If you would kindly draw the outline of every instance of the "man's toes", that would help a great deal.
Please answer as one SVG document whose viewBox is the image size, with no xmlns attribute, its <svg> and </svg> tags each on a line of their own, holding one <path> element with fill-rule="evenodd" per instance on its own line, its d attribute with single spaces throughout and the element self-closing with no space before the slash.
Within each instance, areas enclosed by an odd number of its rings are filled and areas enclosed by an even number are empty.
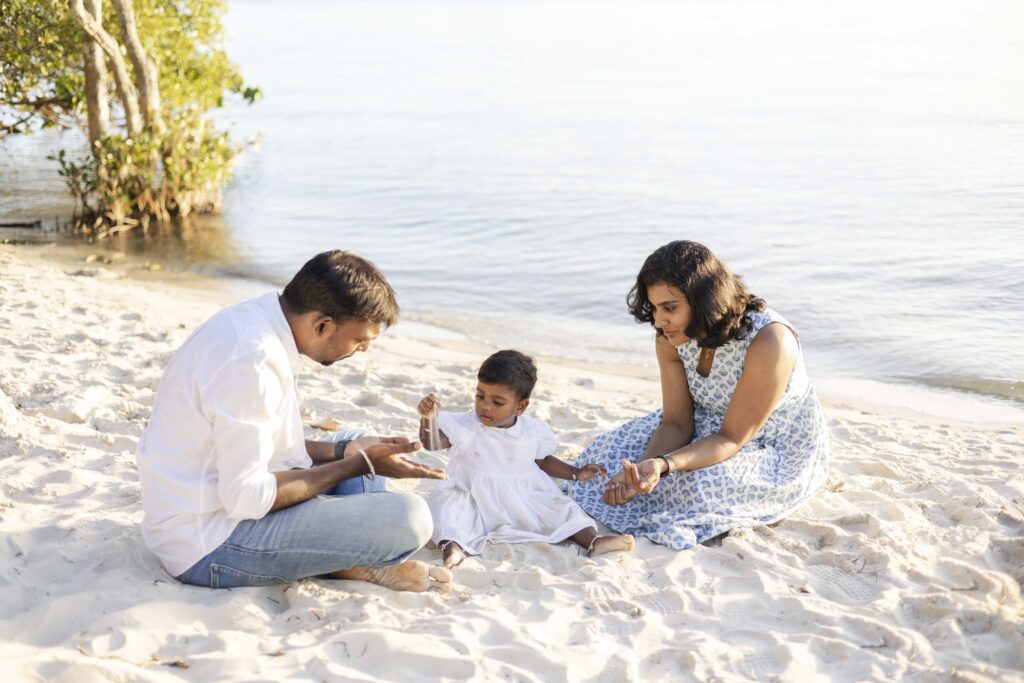
<svg viewBox="0 0 1024 683">
<path fill-rule="evenodd" d="M 435 581 L 439 583 L 450 583 L 452 580 L 452 575 L 448 568 L 435 565 L 429 565 L 428 572 L 428 576 Z"/>
<path fill-rule="evenodd" d="M 446 582 L 433 581 L 430 586 L 429 590 L 433 592 L 439 592 L 437 593 L 447 594 L 451 593 L 453 584 Z"/>
</svg>

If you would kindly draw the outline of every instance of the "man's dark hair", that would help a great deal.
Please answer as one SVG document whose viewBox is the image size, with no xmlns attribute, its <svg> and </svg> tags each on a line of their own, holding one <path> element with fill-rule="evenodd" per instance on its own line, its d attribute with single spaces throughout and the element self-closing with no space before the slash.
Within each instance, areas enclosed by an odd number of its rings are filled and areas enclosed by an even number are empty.
<svg viewBox="0 0 1024 683">
<path fill-rule="evenodd" d="M 532 358 L 518 351 L 512 350 L 502 350 L 493 354 L 484 361 L 478 372 L 478 380 L 488 384 L 499 384 L 513 389 L 521 401 L 529 398 L 537 380 L 537 370 Z"/>
<path fill-rule="evenodd" d="M 316 310 L 340 322 L 350 318 L 357 318 L 387 326 L 393 325 L 397 320 L 399 309 L 393 290 L 380 270 L 368 260 L 348 252 L 336 250 L 321 253 L 309 260 L 290 281 L 283 291 L 282 298 L 289 311 L 300 314 Z"/>
<path fill-rule="evenodd" d="M 654 324 L 654 306 L 649 300 L 647 292 L 649 286 L 660 283 L 671 286 L 684 294 L 692 310 L 692 317 L 684 333 L 702 348 L 715 348 L 733 340 L 744 338 L 752 328 L 752 323 L 747 314 L 753 311 L 763 311 L 766 307 L 765 301 L 750 293 L 740 277 L 735 275 L 707 246 L 691 241 L 673 241 L 659 248 L 646 259 L 627 298 L 628 309 L 637 322 Z"/>
</svg>

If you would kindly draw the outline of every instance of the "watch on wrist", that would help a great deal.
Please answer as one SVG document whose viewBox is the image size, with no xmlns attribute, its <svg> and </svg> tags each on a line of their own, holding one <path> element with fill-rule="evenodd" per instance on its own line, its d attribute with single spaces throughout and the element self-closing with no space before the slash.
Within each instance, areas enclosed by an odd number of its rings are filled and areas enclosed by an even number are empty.
<svg viewBox="0 0 1024 683">
<path fill-rule="evenodd" d="M 344 453 L 347 446 L 350 442 L 350 440 L 340 440 L 334 443 L 334 459 L 337 461 L 344 459 Z"/>
</svg>

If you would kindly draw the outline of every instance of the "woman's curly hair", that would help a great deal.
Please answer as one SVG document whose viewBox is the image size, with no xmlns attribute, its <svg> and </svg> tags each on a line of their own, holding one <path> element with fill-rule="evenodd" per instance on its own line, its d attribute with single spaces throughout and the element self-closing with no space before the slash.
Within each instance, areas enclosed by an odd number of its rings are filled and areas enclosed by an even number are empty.
<svg viewBox="0 0 1024 683">
<path fill-rule="evenodd" d="M 637 277 L 636 283 L 627 296 L 628 309 L 637 322 L 654 325 L 654 307 L 648 299 L 647 288 L 658 283 L 664 283 L 682 292 L 692 309 L 692 317 L 684 332 L 702 348 L 717 348 L 730 341 L 745 338 L 753 325 L 747 313 L 766 309 L 765 301 L 749 292 L 745 284 L 707 246 L 691 241 L 673 241 L 659 248 L 646 259 Z"/>
</svg>

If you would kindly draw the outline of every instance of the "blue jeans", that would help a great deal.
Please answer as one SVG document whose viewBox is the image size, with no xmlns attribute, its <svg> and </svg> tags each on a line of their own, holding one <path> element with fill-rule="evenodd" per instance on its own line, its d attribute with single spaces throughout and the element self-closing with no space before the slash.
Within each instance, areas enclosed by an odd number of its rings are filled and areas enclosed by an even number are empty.
<svg viewBox="0 0 1024 683">
<path fill-rule="evenodd" d="M 343 481 L 325 494 L 291 507 L 270 513 L 261 519 L 241 521 L 226 541 L 177 578 L 184 583 L 211 588 L 225 588 L 281 584 L 354 567 L 383 567 L 405 561 L 429 540 L 432 530 L 431 516 L 425 501 L 416 494 L 385 491 L 385 478 L 379 476 L 372 480 L 360 477 Z"/>
</svg>

